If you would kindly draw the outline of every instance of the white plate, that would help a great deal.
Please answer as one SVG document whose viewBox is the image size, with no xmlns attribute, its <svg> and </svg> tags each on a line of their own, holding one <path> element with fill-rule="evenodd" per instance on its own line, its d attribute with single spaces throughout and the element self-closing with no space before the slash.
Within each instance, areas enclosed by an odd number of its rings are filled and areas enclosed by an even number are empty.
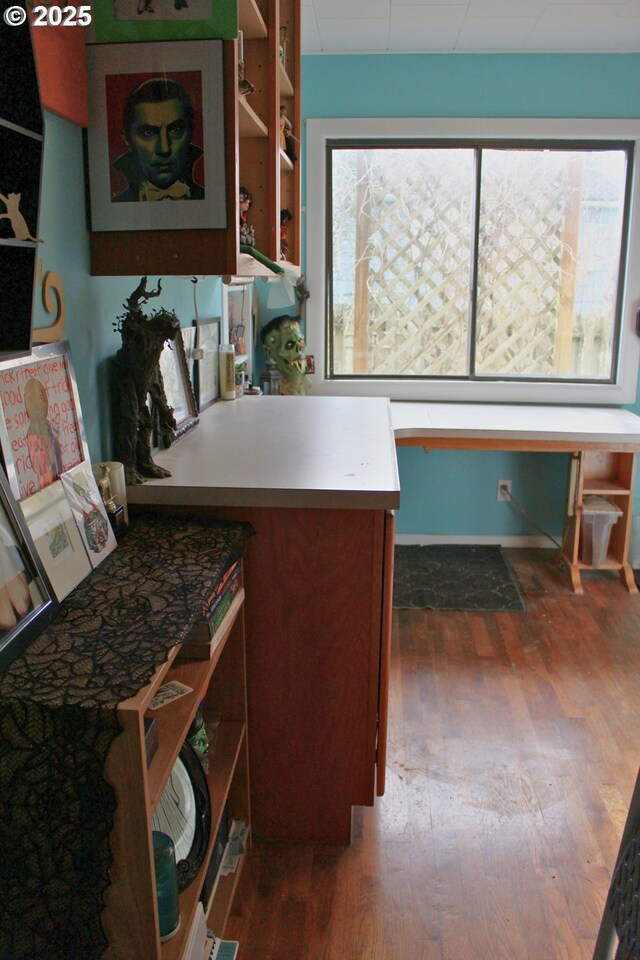
<svg viewBox="0 0 640 960">
<path fill-rule="evenodd" d="M 153 817 L 153 830 L 162 832 L 170 836 L 174 843 L 176 863 L 187 858 L 191 850 L 195 835 L 196 815 L 196 801 L 192 783 L 183 761 L 178 757 Z"/>
</svg>

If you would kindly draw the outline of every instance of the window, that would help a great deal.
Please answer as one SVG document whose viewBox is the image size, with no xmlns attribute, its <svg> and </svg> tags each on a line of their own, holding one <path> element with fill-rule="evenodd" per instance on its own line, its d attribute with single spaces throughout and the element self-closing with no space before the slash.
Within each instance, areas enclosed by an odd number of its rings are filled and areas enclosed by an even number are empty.
<svg viewBox="0 0 640 960">
<path fill-rule="evenodd" d="M 633 298 L 638 296 L 637 269 L 629 261 L 635 147 L 640 128 L 613 131 L 614 122 L 593 121 L 581 123 L 580 137 L 547 130 L 545 135 L 522 136 L 516 121 L 484 121 L 487 126 L 500 126 L 500 135 L 470 136 L 464 125 L 482 126 L 482 121 L 453 121 L 450 136 L 357 136 L 353 126 L 382 124 L 386 121 L 351 121 L 347 134 L 331 136 L 332 121 L 309 121 L 308 151 L 310 176 L 319 150 L 324 156 L 325 197 L 324 251 L 318 251 L 314 205 L 310 192 L 308 261 L 316 249 L 324 261 L 326 311 L 321 327 L 317 310 L 309 314 L 309 352 L 321 353 L 324 389 L 333 392 L 380 393 L 401 399 L 495 399 L 549 402 L 634 402 L 638 352 L 633 331 Z M 316 138 L 311 134 L 316 123 L 324 128 Z M 406 128 L 413 121 L 395 121 Z"/>
</svg>

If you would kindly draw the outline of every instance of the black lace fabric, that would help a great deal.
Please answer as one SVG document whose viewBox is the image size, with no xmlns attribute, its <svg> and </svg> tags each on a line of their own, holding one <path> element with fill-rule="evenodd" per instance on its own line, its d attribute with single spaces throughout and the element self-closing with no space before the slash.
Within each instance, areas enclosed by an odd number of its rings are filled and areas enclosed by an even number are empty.
<svg viewBox="0 0 640 960">
<path fill-rule="evenodd" d="M 199 519 L 136 517 L 116 550 L 65 600 L 56 619 L 0 678 L 0 960 L 99 960 L 108 944 L 100 921 L 111 862 L 109 843 L 115 807 L 114 791 L 102 776 L 106 755 L 120 730 L 116 706 L 147 684 L 172 647 L 183 641 L 202 612 L 205 600 L 228 567 L 243 555 L 247 537 L 253 532 L 249 524 Z"/>
</svg>

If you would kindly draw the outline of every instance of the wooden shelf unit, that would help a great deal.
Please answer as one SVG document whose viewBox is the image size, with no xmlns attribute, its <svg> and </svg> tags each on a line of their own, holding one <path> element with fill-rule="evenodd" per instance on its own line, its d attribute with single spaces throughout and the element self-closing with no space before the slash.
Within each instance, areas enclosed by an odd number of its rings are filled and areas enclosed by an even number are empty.
<svg viewBox="0 0 640 960">
<path fill-rule="evenodd" d="M 301 153 L 301 62 L 300 53 L 301 13 L 299 0 L 279 0 L 279 29 L 286 29 L 286 42 L 284 62 L 279 61 L 278 79 L 279 85 L 279 103 L 286 107 L 286 115 L 292 124 L 297 160 L 294 164 L 278 147 L 281 158 L 280 164 L 278 222 L 280 209 L 288 209 L 293 216 L 288 228 L 288 239 L 289 251 L 287 259 L 294 264 L 300 264 L 301 236 L 301 179 L 300 175 Z"/>
<path fill-rule="evenodd" d="M 611 528 L 606 560 L 596 569 L 618 570 L 622 581 L 631 593 L 637 592 L 634 575 L 628 559 L 633 504 L 636 457 L 635 451 L 593 450 L 583 450 L 574 454 L 572 458 L 569 480 L 568 508 L 563 545 L 563 553 L 568 565 L 573 587 L 576 593 L 582 594 L 581 571 L 597 568 L 582 560 L 582 516 L 587 496 L 603 497 L 615 504 L 623 512 Z"/>
<path fill-rule="evenodd" d="M 180 660 L 180 647 L 175 647 L 148 685 L 118 707 L 118 714 L 124 733 L 114 741 L 104 772 L 116 791 L 117 805 L 111 839 L 113 862 L 103 921 L 109 944 L 104 960 L 181 960 L 214 847 L 223 812 L 228 803 L 229 817 L 250 824 L 245 668 L 244 589 L 239 590 L 214 638 L 214 652 L 210 660 Z M 206 855 L 195 879 L 180 893 L 180 928 L 170 940 L 160 943 L 152 847 L 152 817 L 201 700 L 205 700 L 205 718 L 218 721 L 215 740 L 210 749 L 207 779 L 211 801 L 212 828 Z M 236 872 L 215 886 L 206 921 L 218 935 L 222 935 L 242 868 L 242 860 Z M 149 714 L 149 704 L 158 687 L 169 680 L 179 680 L 192 688 L 193 692 Z M 158 748 L 147 768 L 144 740 L 144 719 L 148 714 L 157 720 Z"/>
<path fill-rule="evenodd" d="M 289 262 L 300 263 L 300 160 L 281 162 L 279 127 L 280 103 L 285 104 L 295 137 L 299 138 L 301 126 L 300 97 L 300 0 L 238 0 L 238 24 L 243 33 L 244 76 L 256 87 L 253 93 L 241 96 L 238 92 L 238 40 L 223 40 L 225 164 L 226 174 L 226 229 L 95 232 L 90 233 L 91 273 L 97 275 L 165 274 L 170 275 L 237 275 L 241 273 L 239 254 L 239 186 L 245 186 L 255 198 L 248 218 L 256 233 L 256 249 L 277 263 L 280 258 L 280 210 L 287 207 L 293 218 L 288 227 Z M 287 37 L 285 62 L 280 62 L 280 27 L 286 27 Z"/>
</svg>

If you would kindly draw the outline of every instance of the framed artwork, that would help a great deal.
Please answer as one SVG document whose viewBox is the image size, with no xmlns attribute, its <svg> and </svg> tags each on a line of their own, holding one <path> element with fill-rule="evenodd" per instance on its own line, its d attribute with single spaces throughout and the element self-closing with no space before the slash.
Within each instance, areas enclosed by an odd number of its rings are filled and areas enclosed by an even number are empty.
<svg viewBox="0 0 640 960">
<path fill-rule="evenodd" d="M 63 600 L 91 571 L 92 567 L 69 505 L 61 480 L 57 480 L 45 489 L 22 501 L 19 505 L 34 543 L 39 558 L 48 576 L 58 602 Z"/>
<path fill-rule="evenodd" d="M 220 335 L 220 318 L 198 319 L 196 329 L 195 368 L 196 393 L 198 408 L 201 411 L 215 402 L 219 396 L 219 357 Z"/>
<path fill-rule="evenodd" d="M 166 341 L 159 362 L 166 398 L 169 405 L 173 410 L 177 426 L 175 437 L 177 439 L 198 423 L 196 406 L 182 335 L 182 330 L 179 330 L 173 342 Z"/>
<path fill-rule="evenodd" d="M 61 480 L 69 506 L 92 567 L 97 567 L 118 545 L 114 534 L 92 470 L 91 464 L 87 461 L 61 475 Z"/>
<path fill-rule="evenodd" d="M 88 131 L 88 146 L 91 229 L 95 231 L 211 229 L 226 228 L 226 211 L 222 40 L 199 40 L 171 43 L 115 44 L 88 47 L 90 123 Z"/>
<path fill-rule="evenodd" d="M 26 524 L 11 493 L 6 476 L 0 470 L 0 670 L 4 670 L 49 623 L 58 607 L 51 585 L 39 558 Z"/>
<path fill-rule="evenodd" d="M 238 29 L 237 0 L 161 0 L 101 0 L 92 0 L 92 21 L 86 31 L 88 44 L 146 41 L 186 40 L 200 38 L 236 38 Z"/>
<path fill-rule="evenodd" d="M 0 361 L 0 440 L 7 476 L 13 494 L 19 502 L 52 484 L 63 473 L 90 458 L 84 431 L 76 382 L 68 341 L 33 348 L 29 357 Z"/>
<path fill-rule="evenodd" d="M 196 326 L 189 327 L 181 327 L 181 332 L 184 348 L 191 384 L 195 396 L 195 364 L 194 353 L 196 338 Z"/>
</svg>

